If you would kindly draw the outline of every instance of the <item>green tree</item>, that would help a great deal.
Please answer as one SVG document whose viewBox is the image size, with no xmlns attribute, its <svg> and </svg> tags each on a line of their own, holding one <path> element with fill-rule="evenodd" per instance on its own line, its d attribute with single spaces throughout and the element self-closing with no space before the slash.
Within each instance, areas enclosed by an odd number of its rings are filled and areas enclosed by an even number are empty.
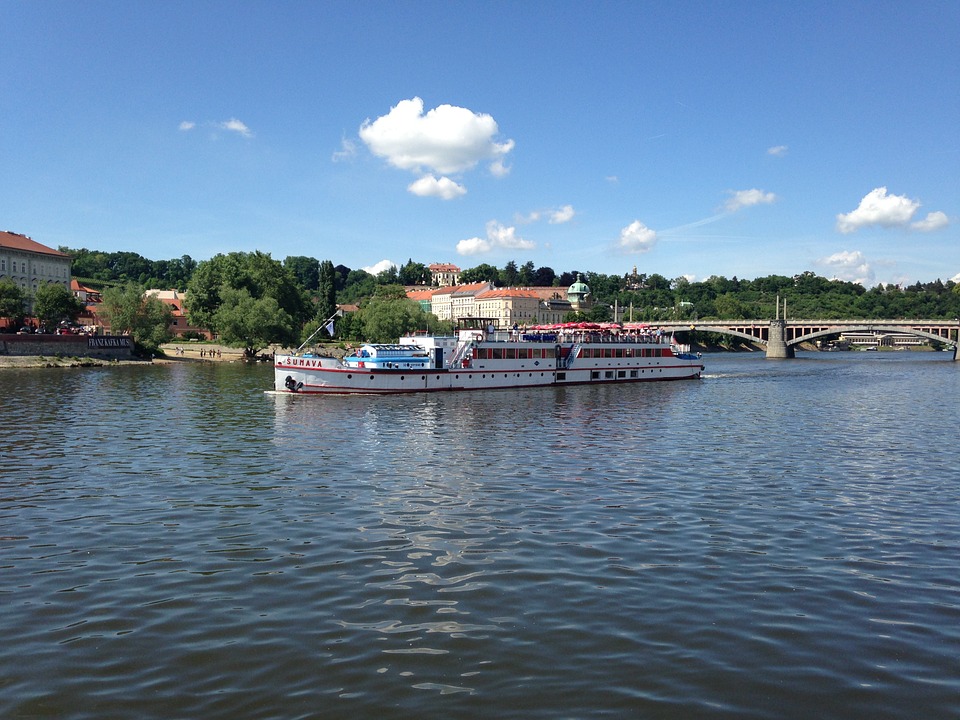
<svg viewBox="0 0 960 720">
<path fill-rule="evenodd" d="M 273 343 L 291 345 L 296 341 L 295 326 L 299 328 L 290 314 L 281 308 L 279 303 L 273 296 L 254 298 L 247 288 L 223 286 L 220 290 L 221 303 L 213 316 L 213 325 L 216 329 L 220 341 L 229 346 L 244 348 L 244 356 L 251 359 L 262 349 Z"/>
<path fill-rule="evenodd" d="M 533 281 L 533 285 L 538 286 L 547 287 L 553 286 L 556 278 L 556 273 L 552 268 L 544 266 L 537 269 L 534 274 Z"/>
<path fill-rule="evenodd" d="M 499 284 L 505 287 L 513 287 L 518 284 L 519 272 L 515 261 L 512 260 L 507 262 L 503 269 L 499 274 Z"/>
<path fill-rule="evenodd" d="M 314 292 L 318 290 L 320 279 L 320 264 L 318 260 L 314 258 L 305 256 L 288 256 L 283 262 L 283 266 L 292 273 L 301 287 L 310 292 Z"/>
<path fill-rule="evenodd" d="M 224 302 L 236 301 L 244 296 L 225 292 L 231 289 L 246 290 L 252 299 L 273 298 L 298 328 L 309 318 L 312 308 L 305 293 L 297 282 L 291 271 L 265 253 L 257 251 L 252 253 L 234 252 L 226 255 L 220 254 L 199 264 L 189 284 L 186 299 L 188 315 L 192 324 L 219 332 L 217 325 L 217 314 Z M 289 338 L 285 335 L 272 338 L 269 342 L 284 342 Z"/>
<path fill-rule="evenodd" d="M 480 282 L 489 282 L 495 285 L 500 282 L 500 271 L 495 267 L 485 263 L 463 271 L 460 276 L 460 282 L 464 284 Z"/>
<path fill-rule="evenodd" d="M 108 254 L 100 251 L 92 251 L 85 248 L 73 249 L 60 245 L 59 251 L 71 256 L 71 272 L 74 277 L 105 281 L 113 279 L 110 264 L 110 258 Z"/>
<path fill-rule="evenodd" d="M 336 273 L 332 261 L 326 260 L 319 264 L 317 299 L 317 307 L 314 318 L 321 322 L 331 317 L 336 310 Z"/>
<path fill-rule="evenodd" d="M 339 302 L 343 304 L 358 302 L 362 298 L 371 296 L 376 292 L 377 286 L 376 279 L 373 275 L 361 269 L 359 270 L 350 270 L 347 274 L 344 281 L 344 286 L 338 297 Z"/>
<path fill-rule="evenodd" d="M 585 315 L 586 320 L 590 322 L 607 322 L 612 320 L 612 308 L 606 304 L 602 303 L 596 305 L 586 312 Z"/>
<path fill-rule="evenodd" d="M 83 305 L 66 286 L 59 283 L 44 283 L 38 287 L 34 297 L 33 313 L 39 320 L 41 324 L 51 330 L 62 321 L 74 321 L 83 309 Z"/>
<path fill-rule="evenodd" d="M 25 317 L 25 303 L 26 299 L 22 289 L 17 285 L 6 278 L 0 280 L 0 318 L 5 318 L 11 321 L 10 325 L 15 329 L 19 329 L 22 325 Z"/>
<path fill-rule="evenodd" d="M 361 309 L 360 313 L 365 338 L 373 342 L 390 342 L 405 334 L 421 329 L 430 329 L 431 322 L 436 323 L 436 317 L 425 313 L 418 303 L 406 297 L 403 286 L 382 286 L 376 295 L 368 300 Z"/>
<path fill-rule="evenodd" d="M 190 279 L 197 266 L 197 262 L 188 255 L 183 255 L 180 259 L 170 260 L 165 278 L 165 284 L 167 288 L 174 288 L 178 290 L 186 290 Z"/>
<path fill-rule="evenodd" d="M 400 300 L 407 299 L 406 291 L 403 285 L 397 284 L 386 284 L 378 286 L 375 293 L 375 297 L 381 299 Z"/>
<path fill-rule="evenodd" d="M 143 285 L 153 274 L 152 262 L 134 252 L 117 252 L 110 255 L 110 263 L 113 280 L 136 282 Z"/>
<path fill-rule="evenodd" d="M 171 339 L 170 327 L 172 320 L 172 310 L 168 305 L 155 296 L 145 296 L 143 287 L 135 283 L 129 282 L 122 285 L 108 288 L 103 292 L 103 301 L 100 312 L 107 320 L 113 334 L 131 334 L 138 351 L 145 353 L 152 354 L 158 350 L 161 344 Z"/>
<path fill-rule="evenodd" d="M 747 314 L 741 302 L 734 293 L 725 293 L 717 298 L 715 302 L 716 310 L 721 319 L 745 319 Z"/>
<path fill-rule="evenodd" d="M 391 265 L 387 268 L 379 272 L 376 277 L 377 283 L 381 285 L 394 284 L 399 283 L 399 273 L 396 265 Z"/>
<path fill-rule="evenodd" d="M 398 280 L 400 284 L 407 285 L 424 285 L 428 284 L 431 278 L 431 274 L 428 268 L 421 263 L 416 263 L 409 259 L 408 262 L 400 268 L 398 275 Z"/>
<path fill-rule="evenodd" d="M 347 278 L 353 270 L 341 264 L 335 266 L 335 285 L 337 293 L 341 292 L 345 289 Z"/>
<path fill-rule="evenodd" d="M 528 261 L 521 266 L 519 273 L 518 281 L 519 285 L 527 287 L 532 286 L 534 283 L 535 271 L 533 261 Z"/>
</svg>

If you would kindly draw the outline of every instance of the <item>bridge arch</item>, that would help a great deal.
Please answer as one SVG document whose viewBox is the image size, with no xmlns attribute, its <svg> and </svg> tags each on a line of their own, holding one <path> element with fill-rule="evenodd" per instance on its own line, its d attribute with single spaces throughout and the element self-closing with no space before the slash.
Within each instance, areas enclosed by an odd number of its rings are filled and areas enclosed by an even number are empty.
<svg viewBox="0 0 960 720">
<path fill-rule="evenodd" d="M 796 346 L 802 343 L 846 333 L 861 332 L 879 332 L 885 334 L 895 333 L 900 334 L 907 334 L 935 341 L 956 348 L 957 342 L 929 332 L 907 326 L 891 326 L 887 325 L 879 326 L 868 324 L 857 326 L 837 326 L 799 336 L 787 342 L 787 346 Z"/>
<path fill-rule="evenodd" d="M 762 337 L 738 330 L 734 328 L 718 325 L 698 325 L 694 328 L 686 327 L 672 327 L 670 331 L 675 333 L 696 331 L 697 332 L 706 332 L 727 335 L 743 339 L 759 345 L 767 346 L 767 339 Z"/>
</svg>

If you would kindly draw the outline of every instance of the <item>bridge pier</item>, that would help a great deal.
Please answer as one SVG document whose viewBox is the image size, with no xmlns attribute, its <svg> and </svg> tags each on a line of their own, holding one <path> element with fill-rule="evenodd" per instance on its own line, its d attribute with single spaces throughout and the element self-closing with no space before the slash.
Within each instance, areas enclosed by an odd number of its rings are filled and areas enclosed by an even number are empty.
<svg viewBox="0 0 960 720">
<path fill-rule="evenodd" d="M 771 359 L 786 359 L 795 357 L 795 352 L 793 347 L 788 345 L 786 341 L 786 320 L 778 319 L 770 321 L 769 333 L 766 354 L 766 358 Z"/>
</svg>

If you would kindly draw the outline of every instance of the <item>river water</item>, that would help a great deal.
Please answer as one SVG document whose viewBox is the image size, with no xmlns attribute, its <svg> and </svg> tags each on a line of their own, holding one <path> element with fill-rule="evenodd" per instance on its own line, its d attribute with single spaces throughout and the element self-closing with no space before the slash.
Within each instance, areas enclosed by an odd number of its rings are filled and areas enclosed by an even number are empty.
<svg viewBox="0 0 960 720">
<path fill-rule="evenodd" d="M 381 397 L 295 397 L 270 394 L 271 368 L 223 363 L 0 371 L 0 718 L 351 718 L 960 718 L 960 365 L 947 353 L 820 353 L 774 362 L 757 355 L 707 355 L 703 380 L 635 385 Z"/>
</svg>

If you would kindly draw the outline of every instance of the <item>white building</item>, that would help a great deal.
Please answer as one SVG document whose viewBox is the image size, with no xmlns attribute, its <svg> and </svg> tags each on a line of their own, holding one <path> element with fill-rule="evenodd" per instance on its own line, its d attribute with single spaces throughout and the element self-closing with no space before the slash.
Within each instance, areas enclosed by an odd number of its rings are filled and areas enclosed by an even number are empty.
<svg viewBox="0 0 960 720">
<path fill-rule="evenodd" d="M 461 271 L 455 264 L 435 263 L 428 266 L 431 273 L 431 285 L 439 287 L 453 286 L 458 284 Z"/>
<path fill-rule="evenodd" d="M 70 290 L 72 257 L 36 242 L 27 236 L 7 231 L 0 231 L 0 280 L 6 279 L 20 287 L 28 297 L 32 308 L 32 298 L 42 284 L 53 283 L 61 284 Z"/>
</svg>

